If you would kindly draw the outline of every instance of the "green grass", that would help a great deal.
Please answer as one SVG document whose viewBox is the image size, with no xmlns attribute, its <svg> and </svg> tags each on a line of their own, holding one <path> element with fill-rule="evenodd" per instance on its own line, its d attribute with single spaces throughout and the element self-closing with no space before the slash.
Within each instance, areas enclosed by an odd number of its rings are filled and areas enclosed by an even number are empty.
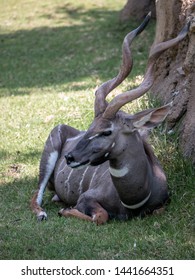
<svg viewBox="0 0 195 280">
<path fill-rule="evenodd" d="M 194 259 L 195 253 L 194 186 L 194 167 L 182 157 L 177 149 L 177 135 L 167 136 L 161 127 L 152 133 L 151 138 L 156 153 L 159 157 L 167 174 L 172 200 L 165 213 L 158 216 L 150 216 L 144 219 L 135 219 L 125 222 L 112 221 L 105 225 L 97 227 L 93 224 L 74 219 L 59 218 L 57 213 L 61 206 L 51 203 L 51 194 L 46 192 L 43 205 L 48 214 L 48 221 L 39 224 L 29 208 L 29 202 L 37 186 L 38 170 L 39 162 L 44 143 L 51 129 L 59 123 L 66 123 L 82 130 L 88 127 L 93 118 L 93 104 L 95 87 L 116 74 L 120 65 L 121 45 L 124 35 L 138 25 L 134 21 L 126 25 L 121 25 L 118 20 L 119 11 L 127 1 L 89 1 L 70 1 L 0 0 L 1 15 L 0 22 L 0 132 L 0 195 L 1 199 L 0 208 L 0 259 Z M 155 23 L 151 22 L 146 31 L 137 38 L 132 47 L 135 59 L 134 69 L 130 77 L 117 89 L 116 93 L 124 91 L 128 88 L 137 85 L 144 72 L 149 47 L 152 43 L 154 38 Z M 154 102 L 146 96 L 125 108 L 130 112 L 141 110 L 149 106 L 153 106 Z"/>
</svg>

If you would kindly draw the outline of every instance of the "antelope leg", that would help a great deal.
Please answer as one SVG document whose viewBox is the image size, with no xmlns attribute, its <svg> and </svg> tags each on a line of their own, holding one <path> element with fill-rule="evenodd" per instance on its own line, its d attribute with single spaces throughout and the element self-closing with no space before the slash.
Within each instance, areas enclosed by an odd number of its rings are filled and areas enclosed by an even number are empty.
<svg viewBox="0 0 195 280">
<path fill-rule="evenodd" d="M 39 221 L 43 220 L 47 218 L 47 214 L 46 213 L 41 206 L 45 189 L 53 172 L 59 155 L 61 150 L 62 144 L 63 144 L 61 138 L 61 126 L 59 125 L 52 130 L 45 144 L 45 145 L 40 164 L 39 176 L 38 189 L 35 193 L 31 201 L 31 207 L 32 211 L 36 214 Z"/>
<path fill-rule="evenodd" d="M 89 215 L 87 215 L 75 208 L 64 209 L 64 208 L 60 210 L 58 214 L 61 216 L 69 217 L 73 217 L 80 218 L 80 219 L 96 223 L 97 225 L 101 225 L 107 222 L 109 218 L 109 216 L 107 212 L 99 203 L 95 202 L 93 202 L 93 206 L 92 209 L 90 204 L 91 211 L 90 209 Z M 88 206 L 89 205 L 86 205 L 86 210 Z"/>
<path fill-rule="evenodd" d="M 70 217 L 74 217 L 84 220 L 93 222 L 93 219 L 89 216 L 85 214 L 84 214 L 76 209 L 74 208 L 68 209 L 64 209 L 64 208 L 62 209 L 58 212 L 59 216 Z"/>
</svg>

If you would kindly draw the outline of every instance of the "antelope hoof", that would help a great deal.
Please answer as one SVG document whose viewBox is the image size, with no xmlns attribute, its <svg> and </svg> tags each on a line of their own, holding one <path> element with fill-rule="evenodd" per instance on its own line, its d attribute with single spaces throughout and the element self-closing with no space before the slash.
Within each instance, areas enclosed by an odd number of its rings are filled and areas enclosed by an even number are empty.
<svg viewBox="0 0 195 280">
<path fill-rule="evenodd" d="M 63 216 L 64 211 L 67 211 L 67 209 L 63 208 L 58 212 L 58 214 L 60 217 Z"/>
<path fill-rule="evenodd" d="M 67 217 L 71 217 L 72 216 L 71 212 L 71 208 L 62 208 L 58 213 L 58 214 L 61 218 L 62 216 Z"/>
<path fill-rule="evenodd" d="M 162 208 L 155 209 L 153 212 L 154 215 L 159 215 L 164 213 L 165 211 L 165 207 L 160 207 Z"/>
<path fill-rule="evenodd" d="M 109 217 L 107 212 L 106 211 L 104 212 L 100 211 L 100 212 L 93 215 L 92 217 L 92 221 L 95 223 L 97 224 L 95 225 L 102 225 L 106 223 L 108 221 Z"/>
<path fill-rule="evenodd" d="M 40 222 L 47 219 L 47 215 L 46 212 L 42 211 L 37 215 L 37 220 Z"/>
</svg>

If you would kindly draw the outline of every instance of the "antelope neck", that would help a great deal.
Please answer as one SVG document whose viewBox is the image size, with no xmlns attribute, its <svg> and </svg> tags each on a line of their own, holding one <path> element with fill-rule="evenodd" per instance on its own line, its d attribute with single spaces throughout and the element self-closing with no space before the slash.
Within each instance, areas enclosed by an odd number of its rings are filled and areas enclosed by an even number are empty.
<svg viewBox="0 0 195 280">
<path fill-rule="evenodd" d="M 149 161 L 143 150 L 143 154 L 138 152 L 135 147 L 135 152 L 130 151 L 126 150 L 123 154 L 119 156 L 115 159 L 110 161 L 110 165 L 109 169 L 112 179 L 114 185 L 119 195 L 122 205 L 126 208 L 132 209 L 136 209 L 144 205 L 149 199 L 151 194 L 152 174 L 152 170 Z"/>
</svg>

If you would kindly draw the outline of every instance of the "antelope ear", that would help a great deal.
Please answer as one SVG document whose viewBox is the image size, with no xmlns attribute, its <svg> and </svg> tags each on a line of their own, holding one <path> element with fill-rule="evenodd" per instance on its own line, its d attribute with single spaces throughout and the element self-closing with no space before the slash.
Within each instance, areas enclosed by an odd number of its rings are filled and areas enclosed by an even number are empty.
<svg viewBox="0 0 195 280">
<path fill-rule="evenodd" d="M 133 125 L 135 129 L 148 128 L 152 128 L 164 121 L 168 114 L 172 106 L 172 103 L 170 103 L 166 105 L 156 109 L 151 109 L 143 111 L 134 115 L 133 118 Z"/>
</svg>

